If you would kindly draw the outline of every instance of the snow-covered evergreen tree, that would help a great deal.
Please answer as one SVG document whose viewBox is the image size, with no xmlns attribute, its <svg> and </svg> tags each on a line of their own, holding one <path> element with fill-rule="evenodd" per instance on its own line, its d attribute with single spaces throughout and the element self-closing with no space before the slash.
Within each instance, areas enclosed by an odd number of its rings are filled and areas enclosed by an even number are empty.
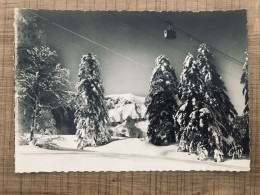
<svg viewBox="0 0 260 195">
<path fill-rule="evenodd" d="M 247 56 L 244 64 L 243 67 L 243 73 L 241 78 L 241 82 L 240 80 L 241 84 L 243 84 L 244 85 L 243 90 L 243 94 L 245 97 L 245 107 L 243 112 L 244 114 L 248 114 L 249 110 L 248 102 L 249 98 L 248 93 L 248 58 Z M 247 52 L 246 53 L 247 55 Z"/>
<path fill-rule="evenodd" d="M 145 104 L 146 104 L 149 123 L 148 129 L 147 136 L 150 142 L 156 145 L 165 145 L 175 141 L 175 122 L 173 116 L 177 107 L 177 103 L 175 97 L 177 93 L 177 80 L 174 68 L 170 64 L 169 60 L 164 55 L 160 55 L 155 61 L 155 67 L 151 78 L 149 92 L 146 98 Z"/>
<path fill-rule="evenodd" d="M 203 95 L 202 90 L 204 86 L 204 82 L 201 80 L 199 70 L 193 56 L 190 54 L 188 54 L 184 62 L 183 71 L 180 77 L 180 82 L 178 88 L 178 94 L 181 104 L 179 109 L 175 116 L 178 126 L 179 130 L 177 136 L 180 146 L 181 150 L 188 150 L 182 146 L 183 142 L 189 146 L 189 150 L 196 150 L 197 144 L 200 139 L 201 135 L 199 131 L 199 123 L 200 119 L 199 106 L 201 107 Z"/>
<path fill-rule="evenodd" d="M 26 108 L 25 113 L 28 109 L 31 113 L 30 126 L 30 140 L 33 140 L 34 132 L 40 130 L 44 131 L 44 128 L 50 128 L 50 126 L 41 126 L 42 120 L 46 121 L 48 116 L 49 121 L 53 121 L 53 116 L 50 111 L 56 108 L 65 105 L 68 98 L 69 73 L 67 69 L 62 68 L 60 64 L 57 64 L 56 53 L 46 46 L 39 46 L 27 50 L 28 56 L 25 60 L 24 64 L 25 68 L 17 68 L 16 81 L 16 89 L 19 101 L 22 103 L 24 108 Z M 55 121 L 49 124 L 53 124 L 51 128 L 55 129 Z M 16 66 L 20 66 L 19 62 Z"/>
<path fill-rule="evenodd" d="M 207 44 L 201 44 L 198 50 L 197 63 L 200 70 L 201 75 L 201 79 L 205 82 L 206 87 L 205 88 L 205 97 L 207 102 L 213 109 L 219 113 L 218 117 L 224 126 L 225 124 L 226 128 L 228 128 L 230 120 L 228 119 L 233 119 L 237 114 L 237 113 L 234 107 L 226 93 L 228 91 L 227 90 L 222 79 L 222 78 L 216 70 L 214 65 L 212 64 L 213 56 L 206 45 Z"/>
<path fill-rule="evenodd" d="M 238 123 L 234 124 L 239 127 L 236 130 L 240 132 L 240 134 L 242 133 L 243 137 L 240 142 L 240 143 L 243 148 L 245 153 L 249 154 L 249 139 L 250 141 L 249 134 L 249 107 L 248 102 L 249 98 L 248 93 L 248 58 L 247 56 L 243 67 L 243 73 L 241 79 L 241 84 L 244 84 L 243 90 L 242 92 L 245 98 L 245 107 L 243 111 L 243 114 L 240 119 L 239 117 Z M 241 132 L 241 129 L 246 131 L 245 132 L 245 133 Z M 247 55 L 247 52 L 246 53 Z"/>
<path fill-rule="evenodd" d="M 213 57 L 206 44 L 201 44 L 199 48 L 196 62 L 200 71 L 200 76 L 201 80 L 205 83 L 205 87 L 202 90 L 204 97 L 203 102 L 207 111 L 205 117 L 209 118 L 201 121 L 200 122 L 200 126 L 204 132 L 208 134 L 208 137 L 205 137 L 204 139 L 210 152 L 216 149 L 221 151 L 225 153 L 230 149 L 231 145 L 235 145 L 234 140 L 231 135 L 232 133 L 232 120 L 236 117 L 237 113 L 227 94 L 226 95 L 227 90 L 221 77 L 212 63 Z M 207 141 L 208 138 L 211 141 Z"/>
<path fill-rule="evenodd" d="M 83 55 L 81 62 L 79 66 L 78 81 L 76 85 L 77 92 L 76 93 L 76 104 L 75 121 L 77 130 L 76 134 L 78 142 L 78 148 L 82 149 L 87 146 L 92 145 L 100 145 L 105 144 L 109 142 L 111 137 L 106 127 L 106 123 L 108 122 L 108 115 L 107 110 L 105 106 L 104 90 L 102 84 L 100 76 L 99 63 L 95 56 L 89 52 L 87 55 Z"/>
<path fill-rule="evenodd" d="M 198 50 L 198 55 L 195 61 L 191 55 L 187 55 L 184 65 L 184 69 L 182 73 L 179 88 L 179 96 L 182 103 L 179 110 L 176 115 L 176 119 L 180 127 L 180 130 L 178 136 L 180 140 L 180 145 L 184 142 L 189 145 L 189 149 L 193 151 L 198 151 L 201 146 L 205 147 L 210 154 L 216 151 L 227 153 L 230 146 L 235 144 L 232 135 L 232 121 L 237 114 L 237 113 L 234 107 L 226 93 L 227 90 L 222 79 L 212 63 L 213 57 L 209 50 L 205 44 L 201 44 Z"/>
</svg>

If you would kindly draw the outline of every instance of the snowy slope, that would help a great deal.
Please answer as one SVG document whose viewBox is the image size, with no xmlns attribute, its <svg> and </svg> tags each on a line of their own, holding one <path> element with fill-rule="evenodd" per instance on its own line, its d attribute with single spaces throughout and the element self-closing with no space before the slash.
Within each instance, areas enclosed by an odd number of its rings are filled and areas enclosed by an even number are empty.
<svg viewBox="0 0 260 195">
<path fill-rule="evenodd" d="M 16 165 L 16 172 L 33 172 L 64 171 L 145 171 L 156 170 L 160 171 L 167 170 L 203 170 L 238 171 L 245 171 L 249 170 L 249 165 L 250 161 L 247 159 L 227 159 L 222 163 L 215 163 L 211 157 L 205 161 L 198 161 L 196 155 L 185 152 L 177 152 L 177 145 L 163 146 L 155 146 L 141 139 L 133 138 L 121 139 L 116 139 L 107 145 L 96 147 L 88 147 L 83 150 L 76 150 L 75 136 L 71 135 L 62 136 L 63 139 L 56 139 L 55 143 L 63 150 L 48 150 L 39 148 L 35 146 L 17 146 L 15 155 Z"/>
</svg>

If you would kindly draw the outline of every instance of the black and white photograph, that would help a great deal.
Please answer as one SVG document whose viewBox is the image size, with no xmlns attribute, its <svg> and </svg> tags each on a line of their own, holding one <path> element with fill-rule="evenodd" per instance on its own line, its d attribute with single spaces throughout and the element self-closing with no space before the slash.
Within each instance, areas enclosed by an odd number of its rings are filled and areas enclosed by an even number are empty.
<svg viewBox="0 0 260 195">
<path fill-rule="evenodd" d="M 107 171 L 249 171 L 250 167 L 248 73 L 248 60 L 247 49 L 248 45 L 247 18 L 247 10 L 223 11 L 179 12 L 133 11 L 83 11 L 15 9 L 15 56 L 15 109 L 15 173 L 36 172 Z"/>
</svg>

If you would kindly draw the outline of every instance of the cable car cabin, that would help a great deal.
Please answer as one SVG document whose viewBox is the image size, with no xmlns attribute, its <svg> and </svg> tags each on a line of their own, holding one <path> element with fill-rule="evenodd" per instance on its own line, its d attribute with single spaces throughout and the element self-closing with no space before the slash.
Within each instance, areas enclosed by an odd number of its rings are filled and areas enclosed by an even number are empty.
<svg viewBox="0 0 260 195">
<path fill-rule="evenodd" d="M 176 39 L 176 31 L 175 31 L 171 29 L 167 30 L 165 30 L 164 33 L 164 38 L 169 39 Z"/>
</svg>

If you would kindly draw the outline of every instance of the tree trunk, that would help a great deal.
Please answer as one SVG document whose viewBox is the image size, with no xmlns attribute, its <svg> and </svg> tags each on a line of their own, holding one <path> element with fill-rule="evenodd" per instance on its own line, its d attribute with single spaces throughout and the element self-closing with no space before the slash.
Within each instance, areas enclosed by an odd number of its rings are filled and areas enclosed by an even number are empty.
<svg viewBox="0 0 260 195">
<path fill-rule="evenodd" d="M 34 136 L 34 131 L 36 127 L 36 112 L 34 111 L 32 119 L 32 121 L 30 133 L 30 141 L 32 141 Z"/>
<path fill-rule="evenodd" d="M 36 100 L 35 105 L 35 106 L 32 117 L 31 129 L 30 132 L 30 141 L 33 141 L 34 135 L 34 131 L 36 128 L 36 121 L 38 109 L 38 105 L 36 104 L 38 104 Z"/>
<path fill-rule="evenodd" d="M 31 126 L 30 137 L 30 141 L 32 141 L 34 136 L 34 127 Z"/>
</svg>

